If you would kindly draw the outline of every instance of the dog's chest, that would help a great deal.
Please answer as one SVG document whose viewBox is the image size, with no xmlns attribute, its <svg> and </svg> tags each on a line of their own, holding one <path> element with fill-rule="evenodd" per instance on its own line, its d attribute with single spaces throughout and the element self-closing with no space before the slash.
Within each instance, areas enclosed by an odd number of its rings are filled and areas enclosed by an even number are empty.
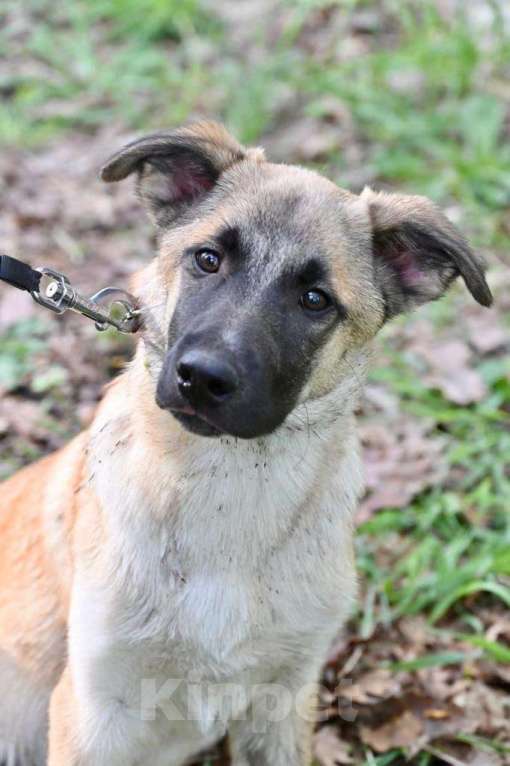
<svg viewBox="0 0 510 766">
<path fill-rule="evenodd" d="M 108 646 L 128 645 L 139 656 L 144 672 L 161 665 L 163 673 L 194 667 L 228 677 L 259 663 L 277 647 L 286 646 L 292 653 L 297 637 L 318 631 L 338 618 L 342 607 L 342 576 L 353 578 L 350 551 L 349 515 L 359 488 L 357 450 L 346 452 L 350 457 L 337 462 L 337 473 L 320 487 L 315 484 L 324 456 L 305 439 L 295 438 L 292 449 L 276 451 L 270 456 L 255 444 L 210 448 L 179 456 L 179 471 L 172 475 L 172 461 L 145 461 L 142 472 L 128 470 L 138 457 L 128 448 L 114 453 L 108 465 L 93 464 L 96 490 L 107 513 L 113 546 L 107 553 L 112 565 L 108 587 L 109 600 L 97 631 L 109 633 Z"/>
<path fill-rule="evenodd" d="M 167 703 L 176 702 L 196 723 L 202 734 L 218 736 L 218 683 L 235 687 L 240 693 L 240 709 L 248 703 L 255 684 L 270 682 L 285 668 L 323 651 L 352 603 L 354 580 L 351 548 L 350 517 L 361 483 L 356 445 L 330 457 L 336 470 L 328 470 L 328 454 L 317 445 L 296 437 L 289 446 L 268 456 L 254 444 L 200 449 L 173 459 L 161 454 L 149 459 L 135 443 L 119 444 L 119 433 L 108 434 L 105 428 L 91 458 L 92 484 L 102 509 L 107 538 L 104 548 L 96 554 L 100 565 L 94 571 L 78 570 L 72 597 L 69 650 L 79 699 L 89 700 L 92 719 L 111 709 L 117 717 L 119 703 L 131 715 L 154 701 L 154 692 Z M 166 716 L 164 724 L 144 723 L 159 742 L 170 735 Z M 197 694 L 196 684 L 207 684 L 205 695 Z"/>
<path fill-rule="evenodd" d="M 238 659 L 240 645 L 277 640 L 279 636 L 296 634 L 303 626 L 303 608 L 310 628 L 320 628 L 324 610 L 322 602 L 310 600 L 310 593 L 327 592 L 341 542 L 342 530 L 338 510 L 330 506 L 331 513 L 319 518 L 300 516 L 301 492 L 289 472 L 281 474 L 281 480 L 265 480 L 264 465 L 256 465 L 250 468 L 223 465 L 204 472 L 192 490 L 180 488 L 182 512 L 175 514 L 171 524 L 144 525 L 134 537 L 130 555 L 131 585 L 137 595 L 132 599 L 120 598 L 121 624 L 129 624 L 131 637 L 139 635 L 141 640 L 160 642 L 164 637 L 178 654 L 189 651 L 207 663 L 226 662 L 229 655 Z"/>
</svg>

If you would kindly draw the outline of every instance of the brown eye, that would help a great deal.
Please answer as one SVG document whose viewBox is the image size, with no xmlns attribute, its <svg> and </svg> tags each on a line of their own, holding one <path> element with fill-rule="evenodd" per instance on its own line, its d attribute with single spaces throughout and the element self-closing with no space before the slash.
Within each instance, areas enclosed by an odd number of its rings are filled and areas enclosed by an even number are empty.
<svg viewBox="0 0 510 766">
<path fill-rule="evenodd" d="M 221 259 L 219 254 L 213 250 L 209 249 L 201 249 L 196 252 L 195 257 L 196 262 L 199 268 L 203 271 L 210 274 L 215 273 L 219 270 Z"/>
<path fill-rule="evenodd" d="M 324 310 L 329 306 L 331 302 L 328 296 L 322 290 L 310 290 L 303 294 L 300 301 L 302 306 L 308 311 L 319 312 Z"/>
</svg>

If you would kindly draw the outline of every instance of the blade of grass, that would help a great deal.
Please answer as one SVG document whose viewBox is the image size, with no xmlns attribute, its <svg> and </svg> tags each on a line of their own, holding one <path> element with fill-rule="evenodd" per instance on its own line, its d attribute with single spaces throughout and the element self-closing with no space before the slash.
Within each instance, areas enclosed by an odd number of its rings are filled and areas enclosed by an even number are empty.
<svg viewBox="0 0 510 766">
<path fill-rule="evenodd" d="M 426 668 L 458 664 L 463 663 L 470 655 L 464 652 L 451 652 L 436 653 L 427 655 L 410 660 L 391 663 L 385 663 L 384 667 L 394 671 L 414 671 Z"/>
<path fill-rule="evenodd" d="M 467 596 L 480 592 L 490 593 L 501 599 L 506 605 L 510 607 L 510 588 L 495 582 L 476 580 L 458 588 L 440 601 L 432 611 L 429 619 L 431 623 L 434 623 L 444 615 L 455 602 Z"/>
<path fill-rule="evenodd" d="M 464 641 L 472 645 L 482 649 L 488 654 L 492 656 L 496 661 L 501 663 L 510 664 L 510 649 L 499 642 L 489 640 L 482 636 L 460 635 L 459 638 Z"/>
</svg>

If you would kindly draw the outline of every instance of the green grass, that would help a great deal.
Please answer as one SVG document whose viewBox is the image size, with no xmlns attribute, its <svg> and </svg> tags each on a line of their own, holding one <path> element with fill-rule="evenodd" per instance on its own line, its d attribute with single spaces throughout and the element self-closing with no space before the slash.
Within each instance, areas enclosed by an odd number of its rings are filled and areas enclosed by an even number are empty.
<svg viewBox="0 0 510 766">
<path fill-rule="evenodd" d="M 327 93 L 346 101 L 369 144 L 368 157 L 375 169 L 377 177 L 439 199 L 460 199 L 467 217 L 490 209 L 491 213 L 471 219 L 471 235 L 477 235 L 484 241 L 497 238 L 502 216 L 510 201 L 510 147 L 503 134 L 506 106 L 498 94 L 508 76 L 510 63 L 510 41 L 498 31 L 498 14 L 494 13 L 494 42 L 489 50 L 483 49 L 481 40 L 460 13 L 454 24 L 444 21 L 430 3 L 421 3 L 422 13 L 405 12 L 404 4 L 399 4 L 400 20 L 404 28 L 399 47 L 375 52 L 364 58 L 362 67 L 357 59 L 332 67 L 312 66 L 306 80 L 306 87 L 313 97 L 309 104 L 310 111 L 320 112 L 323 95 Z"/>
<path fill-rule="evenodd" d="M 227 38 L 219 20 L 202 9 L 198 0 L 82 0 L 58 5 L 47 0 L 31 0 L 33 22 L 23 35 L 23 56 L 37 64 L 25 70 L 13 66 L 0 85 L 9 96 L 0 104 L 0 144 L 36 145 L 68 130 L 92 130 L 111 121 L 136 129 L 179 123 L 194 113 L 212 113 L 224 119 L 244 140 L 254 141 L 272 127 L 285 94 L 300 95 L 300 111 L 321 117 L 328 96 L 347 106 L 366 149 L 364 159 L 378 179 L 430 195 L 435 199 L 459 201 L 473 236 L 483 243 L 502 244 L 504 216 L 510 201 L 510 144 L 504 140 L 506 83 L 510 72 L 510 41 L 502 32 L 497 2 L 492 4 L 493 17 L 490 48 L 460 11 L 452 22 L 444 20 L 431 3 L 385 3 L 389 21 L 396 33 L 382 37 L 382 45 L 362 57 L 325 56 L 319 61 L 306 54 L 300 42 L 312 10 L 336 4 L 306 1 L 291 4 L 280 39 L 269 48 L 264 30 L 252 30 L 260 51 L 254 61 L 244 62 L 243 51 Z M 14 62 L 20 58 L 19 34 L 13 25 L 0 25 L 0 54 Z M 347 16 L 359 7 L 372 8 L 375 4 L 351 2 L 337 4 Z M 341 151 L 329 161 L 339 180 L 345 167 Z M 5 0 L 3 14 L 16 1 Z M 398 30 L 398 45 L 393 44 Z"/>
<path fill-rule="evenodd" d="M 385 509 L 363 525 L 358 538 L 359 562 L 371 595 L 360 621 L 366 634 L 372 633 L 378 624 L 387 625 L 403 615 L 425 614 L 431 625 L 440 625 L 443 617 L 456 618 L 467 628 L 463 641 L 500 661 L 508 662 L 510 655 L 506 647 L 485 640 L 483 625 L 476 620 L 476 607 L 485 602 L 500 603 L 503 608 L 510 606 L 510 477 L 507 470 L 510 451 L 510 359 L 503 358 L 479 365 L 490 391 L 482 402 L 468 407 L 459 407 L 444 400 L 440 394 L 424 385 L 409 360 L 394 352 L 391 364 L 374 372 L 374 379 L 384 382 L 398 394 L 402 405 L 411 414 L 432 420 L 448 443 L 447 459 L 451 474 L 456 477 L 448 489 L 441 487 L 422 494 L 408 509 Z M 394 567 L 378 565 L 379 539 L 399 535 L 406 541 L 395 557 Z"/>
<path fill-rule="evenodd" d="M 37 359 L 47 350 L 47 335 L 49 329 L 47 323 L 43 320 L 30 320 L 17 323 L 9 328 L 0 338 L 0 388 L 7 390 L 17 385 L 34 372 Z"/>
<path fill-rule="evenodd" d="M 97 0 L 58 4 L 45 0 L 30 3 L 34 21 L 25 33 L 23 57 L 35 63 L 27 73 L 19 73 L 15 67 L 2 84 L 11 96 L 0 105 L 0 139 L 4 144 L 33 146 L 42 143 L 66 130 L 92 130 L 112 120 L 131 127 L 180 122 L 187 118 L 196 101 L 209 85 L 207 70 L 190 46 L 180 46 L 182 37 L 195 37 L 200 31 L 214 37 L 217 26 L 199 11 L 196 0 Z M 20 57 L 17 29 L 6 24 L 0 32 L 0 55 L 11 58 Z M 6 0 L 4 14 L 15 1 Z"/>
</svg>

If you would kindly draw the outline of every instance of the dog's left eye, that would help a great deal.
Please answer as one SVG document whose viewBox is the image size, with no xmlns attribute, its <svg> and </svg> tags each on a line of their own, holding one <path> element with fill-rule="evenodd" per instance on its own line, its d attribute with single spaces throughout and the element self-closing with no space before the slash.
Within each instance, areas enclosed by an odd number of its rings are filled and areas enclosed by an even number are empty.
<svg viewBox="0 0 510 766">
<path fill-rule="evenodd" d="M 210 274 L 215 273 L 219 270 L 221 259 L 220 255 L 212 249 L 202 248 L 195 253 L 195 260 L 200 270 Z"/>
<path fill-rule="evenodd" d="M 325 310 L 331 303 L 329 296 L 321 290 L 309 290 L 301 296 L 300 302 L 303 307 L 304 308 L 309 311 L 318 312 Z"/>
</svg>

